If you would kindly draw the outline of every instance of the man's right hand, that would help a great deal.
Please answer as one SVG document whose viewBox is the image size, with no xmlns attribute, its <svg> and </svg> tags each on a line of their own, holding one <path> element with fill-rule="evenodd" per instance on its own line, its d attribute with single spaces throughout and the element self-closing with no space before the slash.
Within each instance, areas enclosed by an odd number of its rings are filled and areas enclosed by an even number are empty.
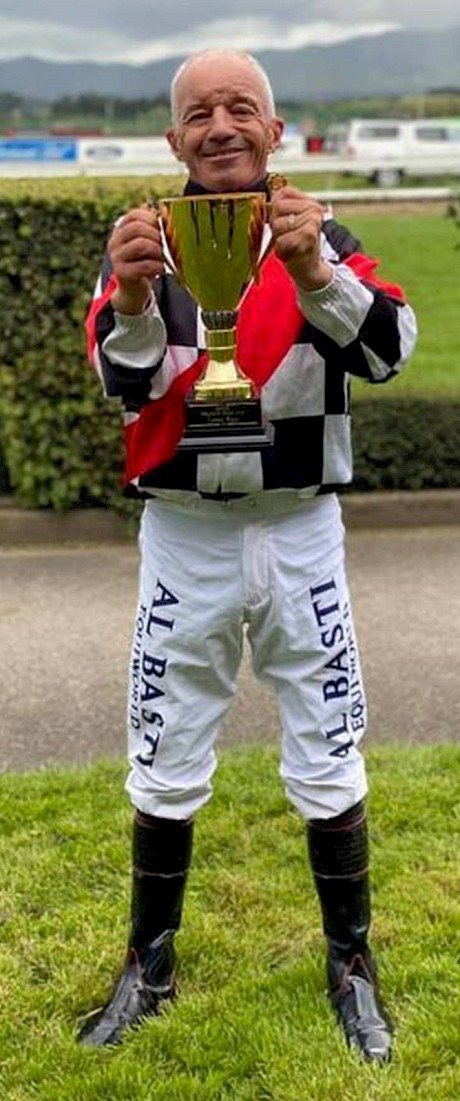
<svg viewBox="0 0 460 1101">
<path fill-rule="evenodd" d="M 129 314 L 138 314 L 142 312 L 151 297 L 151 279 L 164 273 L 164 259 L 160 229 L 156 212 L 146 207 L 131 210 L 118 221 L 113 230 L 108 243 L 108 249 L 113 273 L 116 277 L 118 285 L 111 299 L 113 308 L 120 313 Z"/>
</svg>

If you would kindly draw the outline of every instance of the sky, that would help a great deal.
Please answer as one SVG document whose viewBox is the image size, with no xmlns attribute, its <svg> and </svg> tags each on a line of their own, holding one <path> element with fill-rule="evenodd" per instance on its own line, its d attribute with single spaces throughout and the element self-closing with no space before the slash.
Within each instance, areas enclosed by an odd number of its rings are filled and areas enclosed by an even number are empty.
<svg viewBox="0 0 460 1101">
<path fill-rule="evenodd" d="M 0 59 L 27 55 L 59 61 L 123 62 L 138 65 L 165 58 L 185 55 L 198 49 L 225 45 L 254 52 L 272 48 L 294 49 L 309 45 L 324 45 L 398 29 L 443 29 L 460 24 L 458 0 L 408 0 L 401 0 L 394 5 L 385 0 L 353 0 L 352 4 L 338 0 L 219 0 L 73 0 L 0 0 Z"/>
</svg>

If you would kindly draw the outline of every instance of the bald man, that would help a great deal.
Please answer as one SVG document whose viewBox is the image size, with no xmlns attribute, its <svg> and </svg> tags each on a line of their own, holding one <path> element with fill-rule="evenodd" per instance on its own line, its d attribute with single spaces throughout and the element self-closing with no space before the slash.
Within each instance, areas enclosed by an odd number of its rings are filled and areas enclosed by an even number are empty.
<svg viewBox="0 0 460 1101">
<path fill-rule="evenodd" d="M 166 137 L 187 170 L 186 196 L 257 190 L 269 196 L 272 249 L 262 265 L 261 280 L 248 291 L 237 324 L 242 369 L 253 379 L 261 357 L 264 374 L 258 385 L 264 421 L 271 426 L 272 442 L 260 450 L 220 453 L 178 448 L 182 420 L 175 415 L 178 386 L 197 363 L 205 362 L 201 311 L 165 267 L 162 238 L 154 211 L 132 209 L 113 228 L 88 324 L 93 360 L 108 395 L 122 397 L 126 412 L 127 484 L 146 500 L 140 532 L 141 561 L 139 603 L 134 634 L 129 695 L 129 775 L 126 786 L 134 808 L 131 928 L 123 974 L 106 1006 L 88 1018 L 79 1036 L 91 1046 L 120 1043 L 127 1028 L 154 1014 L 174 995 L 176 982 L 174 935 L 180 924 L 195 815 L 211 796 L 215 737 L 233 697 L 245 624 L 256 674 L 273 685 L 278 697 L 282 729 L 281 772 L 287 796 L 306 824 L 308 850 L 322 913 L 330 997 L 347 1039 L 368 1061 L 387 1062 L 391 1051 L 391 1029 L 378 995 L 375 965 L 368 942 L 370 919 L 365 765 L 359 746 L 366 725 L 366 705 L 345 571 L 343 526 L 335 489 L 351 480 L 349 375 L 380 384 L 393 376 L 407 359 L 415 341 L 415 319 L 398 288 L 374 279 L 375 264 L 362 254 L 359 244 L 315 199 L 288 185 L 271 192 L 266 163 L 281 141 L 283 129 L 267 76 L 251 56 L 232 51 L 210 51 L 191 56 L 179 69 L 172 83 L 172 125 Z"/>
</svg>

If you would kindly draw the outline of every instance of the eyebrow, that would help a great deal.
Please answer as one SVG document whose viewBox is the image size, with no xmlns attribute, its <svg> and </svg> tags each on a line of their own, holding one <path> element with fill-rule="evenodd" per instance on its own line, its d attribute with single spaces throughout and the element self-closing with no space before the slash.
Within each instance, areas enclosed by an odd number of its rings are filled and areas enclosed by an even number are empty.
<svg viewBox="0 0 460 1101">
<path fill-rule="evenodd" d="M 258 102 L 257 98 L 247 93 L 241 92 L 235 92 L 233 95 L 231 92 L 229 98 L 231 103 L 239 102 L 243 102 L 254 107 L 258 108 Z M 181 118 L 186 118 L 189 114 L 198 109 L 202 109 L 208 105 L 209 99 L 206 97 L 187 106 L 186 110 L 182 114 Z M 219 89 L 212 95 L 224 93 L 227 94 L 228 89 Z"/>
</svg>

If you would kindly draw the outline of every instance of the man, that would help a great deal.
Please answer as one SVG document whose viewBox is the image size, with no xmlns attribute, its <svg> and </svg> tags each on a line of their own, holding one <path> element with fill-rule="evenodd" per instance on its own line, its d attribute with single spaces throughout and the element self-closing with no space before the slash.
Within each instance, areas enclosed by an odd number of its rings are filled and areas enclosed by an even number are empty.
<svg viewBox="0 0 460 1101">
<path fill-rule="evenodd" d="M 288 797 L 307 823 L 308 848 L 323 918 L 330 996 L 347 1039 L 366 1059 L 384 1062 L 390 1058 L 391 1031 L 377 992 L 375 966 L 368 943 L 370 917 L 365 768 L 357 745 L 365 729 L 365 700 L 344 569 L 343 530 L 334 487 L 351 479 L 347 382 L 350 373 L 381 383 L 396 373 L 410 353 L 415 339 L 415 318 L 397 288 L 379 283 L 372 274 L 375 264 L 360 253 L 357 240 L 325 214 L 320 203 L 288 185 L 272 192 L 269 223 L 275 247 L 263 265 L 260 283 L 249 290 L 237 324 L 249 374 L 258 355 L 266 376 L 260 388 L 264 418 L 274 426 L 273 444 L 259 451 L 212 455 L 176 450 L 177 439 L 165 444 L 165 421 L 183 424 L 179 383 L 204 364 L 202 319 L 188 294 L 165 269 L 162 240 L 154 211 L 133 209 L 116 223 L 88 324 L 93 359 L 108 395 L 122 395 L 126 411 L 127 477 L 131 490 L 147 498 L 141 526 L 141 568 L 139 605 L 134 634 L 129 705 L 129 793 L 134 807 L 132 917 L 128 955 L 121 979 L 106 1007 L 86 1022 L 80 1038 L 93 1046 L 120 1042 L 125 1031 L 174 996 L 175 978 L 174 933 L 179 927 L 196 811 L 210 798 L 215 735 L 234 693 L 243 625 L 247 624 L 255 671 L 276 687 L 282 723 L 282 774 Z M 193 56 L 178 70 L 172 86 L 171 148 L 189 172 L 186 194 L 267 189 L 267 159 L 280 143 L 284 123 L 276 114 L 267 77 L 252 57 L 232 51 L 208 51 Z"/>
</svg>

